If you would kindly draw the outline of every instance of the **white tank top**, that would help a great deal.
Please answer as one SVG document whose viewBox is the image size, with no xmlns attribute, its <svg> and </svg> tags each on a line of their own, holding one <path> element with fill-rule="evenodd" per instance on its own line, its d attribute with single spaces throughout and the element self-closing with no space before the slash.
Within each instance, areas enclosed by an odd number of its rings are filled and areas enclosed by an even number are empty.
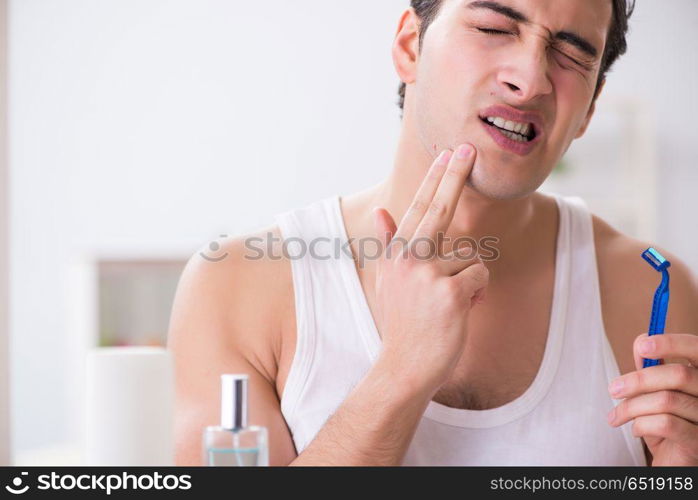
<svg viewBox="0 0 698 500">
<path fill-rule="evenodd" d="M 403 461 L 404 465 L 609 466 L 647 466 L 641 439 L 631 435 L 632 420 L 617 428 L 607 424 L 607 414 L 618 401 L 611 398 L 607 389 L 610 380 L 621 374 L 604 330 L 591 217 L 585 202 L 580 197 L 566 197 L 550 192 L 556 199 L 560 215 L 557 239 L 554 294 L 546 345 L 541 365 L 533 382 L 523 394 L 503 406 L 484 410 L 455 409 L 430 400 Z M 281 411 L 290 429 L 298 453 L 302 452 L 374 362 L 381 348 L 381 341 L 364 293 L 347 243 L 348 239 L 340 207 L 340 196 L 334 196 L 276 216 L 291 262 L 295 299 L 297 334 L 296 349 L 281 400 Z"/>
</svg>

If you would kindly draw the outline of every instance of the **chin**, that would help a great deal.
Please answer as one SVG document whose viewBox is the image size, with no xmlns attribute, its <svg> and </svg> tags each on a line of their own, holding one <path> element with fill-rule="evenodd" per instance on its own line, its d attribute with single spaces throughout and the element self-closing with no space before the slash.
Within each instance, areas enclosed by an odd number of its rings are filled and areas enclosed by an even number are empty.
<svg viewBox="0 0 698 500">
<path fill-rule="evenodd" d="M 502 201 L 513 200 L 524 198 L 535 192 L 540 186 L 544 179 L 539 182 L 533 179 L 513 179 L 507 178 L 506 174 L 502 175 L 497 175 L 490 172 L 483 172 L 483 169 L 477 168 L 477 163 L 474 167 L 466 185 L 470 190 L 485 198 Z"/>
</svg>

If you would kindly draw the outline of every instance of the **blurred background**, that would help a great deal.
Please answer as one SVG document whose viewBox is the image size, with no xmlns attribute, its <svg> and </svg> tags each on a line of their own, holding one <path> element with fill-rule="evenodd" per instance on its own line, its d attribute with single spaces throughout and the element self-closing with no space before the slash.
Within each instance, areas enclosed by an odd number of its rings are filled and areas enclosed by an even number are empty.
<svg viewBox="0 0 698 500">
<path fill-rule="evenodd" d="M 0 331 L 0 462 L 18 465 L 79 464 L 83 419 L 82 405 L 85 351 L 94 346 L 129 345 L 164 345 L 171 304 L 180 271 L 190 255 L 209 241 L 271 224 L 274 214 L 335 194 L 349 194 L 383 180 L 391 168 L 400 124 L 396 90 L 399 82 L 389 52 L 400 15 L 409 0 L 320 0 L 247 2 L 240 0 L 0 0 Z M 698 211 L 698 164 L 693 117 L 698 113 L 698 30 L 698 4 L 693 0 L 640 1 L 631 20 L 627 54 L 615 64 L 598 104 L 596 115 L 586 136 L 575 142 L 541 189 L 582 196 L 594 211 L 625 232 L 668 248 L 698 270 L 698 235 L 694 218 Z"/>
</svg>

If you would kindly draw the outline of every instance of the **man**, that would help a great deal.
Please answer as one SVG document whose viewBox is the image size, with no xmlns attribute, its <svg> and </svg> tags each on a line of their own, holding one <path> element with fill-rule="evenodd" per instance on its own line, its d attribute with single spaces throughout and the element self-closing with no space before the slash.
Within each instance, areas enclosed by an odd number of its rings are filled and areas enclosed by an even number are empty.
<svg viewBox="0 0 698 500">
<path fill-rule="evenodd" d="M 651 350 L 643 351 L 651 299 L 659 277 L 639 256 L 650 244 L 623 235 L 596 216 L 590 216 L 580 200 L 535 192 L 573 141 L 585 133 L 611 63 L 624 52 L 629 6 L 620 0 L 504 0 L 414 0 L 401 17 L 393 47 L 394 64 L 401 81 L 402 128 L 393 171 L 384 182 L 356 195 L 323 201 L 279 216 L 274 226 L 223 243 L 221 260 L 196 253 L 183 273 L 172 313 L 169 344 L 175 356 L 177 379 L 177 464 L 200 464 L 200 429 L 219 420 L 219 374 L 244 372 L 250 376 L 249 422 L 268 427 L 271 465 L 499 464 L 504 465 L 698 465 L 698 298 L 696 278 L 677 256 L 657 247 L 671 262 L 671 302 L 664 336 L 656 336 Z M 281 239 L 310 242 L 335 238 L 351 242 L 352 258 L 327 259 L 311 256 L 268 258 L 287 249 Z M 266 240 L 269 233 L 275 238 L 266 258 L 250 258 L 251 242 Z M 467 237 L 476 252 L 495 246 L 485 262 L 454 243 Z M 362 242 L 378 237 L 380 254 L 372 259 Z M 665 360 L 660 366 L 642 368 L 642 357 Z M 619 391 L 610 393 L 610 380 L 625 382 Z"/>
</svg>

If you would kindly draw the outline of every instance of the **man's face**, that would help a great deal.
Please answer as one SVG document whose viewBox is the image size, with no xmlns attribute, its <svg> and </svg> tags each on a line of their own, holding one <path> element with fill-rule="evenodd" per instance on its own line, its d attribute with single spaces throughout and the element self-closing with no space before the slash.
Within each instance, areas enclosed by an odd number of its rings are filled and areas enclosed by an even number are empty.
<svg viewBox="0 0 698 500">
<path fill-rule="evenodd" d="M 479 2 L 471 0 L 444 0 L 440 11 L 425 33 L 422 50 L 416 61 L 411 118 L 420 143 L 433 154 L 445 148 L 453 148 L 464 142 L 471 142 L 477 148 L 477 158 L 468 185 L 477 192 L 494 199 L 515 199 L 531 193 L 541 185 L 574 139 L 583 133 L 593 112 L 592 101 L 612 12 L 611 0 L 497 0 L 493 2 Z M 527 126 L 535 128 L 538 136 L 528 143 L 516 140 L 499 131 L 500 127 L 511 128 L 512 124 L 497 120 L 494 125 L 485 122 L 499 116 L 525 125 L 513 127 L 524 134 Z M 507 7 L 526 18 L 525 22 L 495 10 L 497 5 Z M 507 33 L 484 33 L 483 29 Z M 504 110 L 490 108 L 503 105 Z M 534 115 L 517 115 L 517 111 Z M 507 109 L 515 114 L 506 115 Z"/>
</svg>

